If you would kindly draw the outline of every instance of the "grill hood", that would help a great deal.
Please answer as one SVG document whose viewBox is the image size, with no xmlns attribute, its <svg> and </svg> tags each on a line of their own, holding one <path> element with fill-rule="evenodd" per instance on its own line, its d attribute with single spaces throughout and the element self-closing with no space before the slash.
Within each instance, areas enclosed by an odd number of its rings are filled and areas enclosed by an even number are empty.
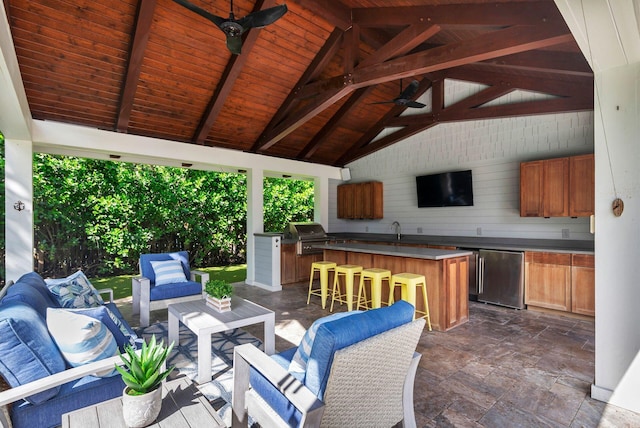
<svg viewBox="0 0 640 428">
<path fill-rule="evenodd" d="M 320 223 L 310 222 L 290 222 L 287 228 L 284 232 L 284 238 L 299 241 L 326 240 L 328 237 L 323 227 Z"/>
</svg>

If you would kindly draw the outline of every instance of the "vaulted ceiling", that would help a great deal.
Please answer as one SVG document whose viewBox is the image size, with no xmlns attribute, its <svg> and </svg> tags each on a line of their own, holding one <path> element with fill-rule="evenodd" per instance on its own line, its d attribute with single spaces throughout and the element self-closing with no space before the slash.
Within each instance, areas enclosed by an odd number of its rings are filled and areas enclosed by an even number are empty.
<svg viewBox="0 0 640 428">
<path fill-rule="evenodd" d="M 413 0 L 239 0 L 233 2 L 236 19 L 285 2 L 289 11 L 273 24 L 243 33 L 242 54 L 233 56 L 226 47 L 224 34 L 210 21 L 171 0 L 4 0 L 32 118 L 84 125 L 106 130 L 340 166 L 441 123 L 593 109 L 593 74 L 553 1 Z M 445 99 L 445 82 L 448 78 L 478 83 L 480 89 L 453 103 Z M 428 100 L 422 110 L 380 101 L 394 100 L 414 79 L 420 83 L 413 99 Z M 190 0 L 194 4 L 217 16 L 229 16 L 229 0 Z M 492 101 L 519 89 L 548 95 L 510 104 Z"/>
</svg>

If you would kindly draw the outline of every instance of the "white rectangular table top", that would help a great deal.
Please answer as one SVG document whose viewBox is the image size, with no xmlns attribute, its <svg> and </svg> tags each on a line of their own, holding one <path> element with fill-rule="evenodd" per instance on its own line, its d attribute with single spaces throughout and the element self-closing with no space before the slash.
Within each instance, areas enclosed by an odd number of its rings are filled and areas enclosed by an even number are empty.
<svg viewBox="0 0 640 428">
<path fill-rule="evenodd" d="M 197 383 L 203 383 L 211 381 L 211 334 L 259 323 L 264 323 L 264 352 L 271 356 L 275 351 L 275 316 L 274 312 L 250 301 L 237 297 L 232 297 L 231 304 L 231 311 L 219 312 L 207 305 L 204 299 L 172 304 L 168 305 L 168 336 L 169 342 L 179 343 L 179 327 L 180 321 L 198 336 L 198 372 Z"/>
</svg>

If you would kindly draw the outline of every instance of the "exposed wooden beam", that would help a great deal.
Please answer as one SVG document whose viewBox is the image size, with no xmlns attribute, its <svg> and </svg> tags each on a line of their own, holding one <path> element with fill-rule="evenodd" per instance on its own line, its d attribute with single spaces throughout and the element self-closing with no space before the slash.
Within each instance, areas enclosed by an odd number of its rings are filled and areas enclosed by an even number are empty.
<svg viewBox="0 0 640 428">
<path fill-rule="evenodd" d="M 379 65 L 373 65 L 355 70 L 353 77 L 354 84 L 358 87 L 409 77 L 416 74 L 427 73 L 490 59 L 534 49 L 542 48 L 564 43 L 573 39 L 572 35 L 564 26 L 516 26 L 482 35 L 470 40 L 465 40 L 426 50 L 389 61 Z"/>
<path fill-rule="evenodd" d="M 518 70 L 536 71 L 561 75 L 588 77 L 593 77 L 593 72 L 587 62 L 582 53 L 542 51 L 528 51 L 520 53 L 505 56 L 484 61 L 477 64 L 479 66 L 498 66 L 504 68 L 512 68 Z"/>
<path fill-rule="evenodd" d="M 341 40 L 343 35 L 343 31 L 336 28 L 329 36 L 320 50 L 316 55 L 311 63 L 300 78 L 262 133 L 260 138 L 253 144 L 251 151 L 255 152 L 261 148 L 266 138 L 280 122 L 299 101 L 298 97 L 300 89 L 310 81 L 317 78 L 334 56 L 339 49 Z"/>
<path fill-rule="evenodd" d="M 370 65 L 377 64 L 410 51 L 439 32 L 441 28 L 437 25 L 419 23 L 408 27 L 383 46 L 377 49 L 375 53 L 366 58 L 357 65 L 360 67 L 365 67 Z"/>
<path fill-rule="evenodd" d="M 116 128 L 118 132 L 126 132 L 129 124 L 130 116 L 139 79 L 142 64 L 145 54 L 156 5 L 156 0 L 140 0 L 137 13 L 136 22 L 134 29 L 132 48 L 129 57 L 125 81 L 121 93 Z"/>
<path fill-rule="evenodd" d="M 585 92 L 592 93 L 593 85 L 593 77 L 576 77 L 569 80 L 562 80 L 549 78 L 545 75 L 535 76 L 524 76 L 520 74 L 509 73 L 508 69 L 504 70 L 500 72 L 478 69 L 477 64 L 459 67 L 446 70 L 446 78 L 475 82 L 492 86 L 501 85 L 506 85 L 515 88 L 529 91 L 533 91 L 563 97 L 578 95 Z"/>
<path fill-rule="evenodd" d="M 530 2 L 501 2 L 481 4 L 458 4 L 396 7 L 360 8 L 352 9 L 353 22 L 365 27 L 374 27 L 381 28 L 391 26 L 400 26 L 419 23 L 427 23 L 445 25 L 471 25 L 494 26 L 530 25 L 547 23 L 555 19 L 557 23 L 562 20 L 553 1 L 546 2 L 532 1 Z"/>
<path fill-rule="evenodd" d="M 360 62 L 359 66 L 364 66 L 371 64 L 385 61 L 389 59 L 408 52 L 423 41 L 431 37 L 439 31 L 439 26 L 417 24 L 411 26 L 399 34 L 385 45 L 380 48 L 374 53 Z M 365 88 L 361 88 L 355 91 L 341 107 L 305 147 L 296 157 L 308 160 L 322 143 L 338 126 L 340 122 L 357 103 L 365 97 L 372 90 L 373 86 Z M 420 86 L 417 91 L 417 97 L 426 91 L 427 86 L 421 88 Z M 405 108 L 400 107 L 404 111 Z"/>
<path fill-rule="evenodd" d="M 204 144 L 206 139 L 210 132 L 227 99 L 231 92 L 234 85 L 249 57 L 251 51 L 259 36 L 260 28 L 252 28 L 243 34 L 242 49 L 242 54 L 238 55 L 231 55 L 219 82 L 194 134 L 193 141 L 197 144 Z M 275 0 L 258 0 L 255 5 L 252 13 L 271 7 L 275 4 Z"/>
<path fill-rule="evenodd" d="M 373 87 L 357 89 L 332 117 L 312 139 L 296 157 L 308 160 L 325 140 L 338 126 L 346 114 L 359 102 L 369 94 Z"/>
<path fill-rule="evenodd" d="M 325 92 L 316 97 L 315 101 L 302 110 L 284 120 L 277 128 L 264 138 L 261 150 L 265 150 L 321 112 L 343 96 L 359 88 L 425 73 L 434 72 L 448 68 L 529 50 L 550 46 L 572 40 L 572 36 L 564 26 L 513 27 L 478 36 L 472 40 L 465 40 L 398 58 L 379 64 L 356 68 L 352 75 L 333 78 L 320 83 L 325 84 L 329 83 Z"/>
<path fill-rule="evenodd" d="M 389 111 L 360 138 L 349 146 L 339 158 L 335 162 L 336 165 L 344 165 L 356 156 L 359 150 L 373 140 L 385 127 L 386 122 L 399 115 L 408 108 L 404 106 L 396 106 L 398 105 L 392 107 Z M 425 78 L 420 81 L 418 89 L 414 97 L 418 97 L 427 91 L 433 85 L 430 79 Z"/>
</svg>

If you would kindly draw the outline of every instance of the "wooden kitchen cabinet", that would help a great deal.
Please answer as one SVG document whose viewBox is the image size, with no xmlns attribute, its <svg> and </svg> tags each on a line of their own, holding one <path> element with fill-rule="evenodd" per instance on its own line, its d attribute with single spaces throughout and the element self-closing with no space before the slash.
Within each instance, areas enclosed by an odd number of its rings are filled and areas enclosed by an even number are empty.
<svg viewBox="0 0 640 428">
<path fill-rule="evenodd" d="M 595 273 L 594 256 L 586 254 L 552 253 L 542 252 L 525 252 L 525 303 L 530 306 L 557 310 L 591 316 L 595 316 Z"/>
<path fill-rule="evenodd" d="M 571 311 L 571 254 L 559 253 L 531 252 L 525 252 L 525 304 L 545 308 L 563 311 L 567 312 Z"/>
<path fill-rule="evenodd" d="M 363 183 L 344 184 L 337 187 L 337 210 L 338 218 L 349 219 L 379 219 L 383 218 L 383 186 L 381 182 L 367 182 Z"/>
<path fill-rule="evenodd" d="M 543 217 L 565 217 L 569 215 L 569 158 L 559 158 L 544 161 L 543 192 Z"/>
<path fill-rule="evenodd" d="M 296 244 L 281 244 L 281 284 L 286 284 L 295 283 L 297 278 L 296 275 Z"/>
<path fill-rule="evenodd" d="M 589 216 L 594 214 L 595 206 L 595 175 L 594 154 L 587 154 L 589 155 L 575 156 L 570 158 L 569 197 L 569 216 L 574 217 Z"/>
<path fill-rule="evenodd" d="M 296 243 L 281 244 L 281 270 L 280 281 L 282 285 L 291 284 L 301 282 L 308 282 L 312 263 L 318 261 L 322 260 L 322 254 L 296 255 Z"/>
<path fill-rule="evenodd" d="M 572 287 L 572 312 L 585 315 L 595 316 L 595 262 L 594 255 L 572 254 L 571 289 Z"/>
<path fill-rule="evenodd" d="M 570 217 L 587 216 L 593 214 L 594 208 L 594 169 L 593 154 L 520 163 L 520 217 Z"/>
<path fill-rule="evenodd" d="M 538 217 L 543 215 L 543 161 L 534 161 L 530 162 L 523 162 L 520 166 L 520 217 Z"/>
</svg>

